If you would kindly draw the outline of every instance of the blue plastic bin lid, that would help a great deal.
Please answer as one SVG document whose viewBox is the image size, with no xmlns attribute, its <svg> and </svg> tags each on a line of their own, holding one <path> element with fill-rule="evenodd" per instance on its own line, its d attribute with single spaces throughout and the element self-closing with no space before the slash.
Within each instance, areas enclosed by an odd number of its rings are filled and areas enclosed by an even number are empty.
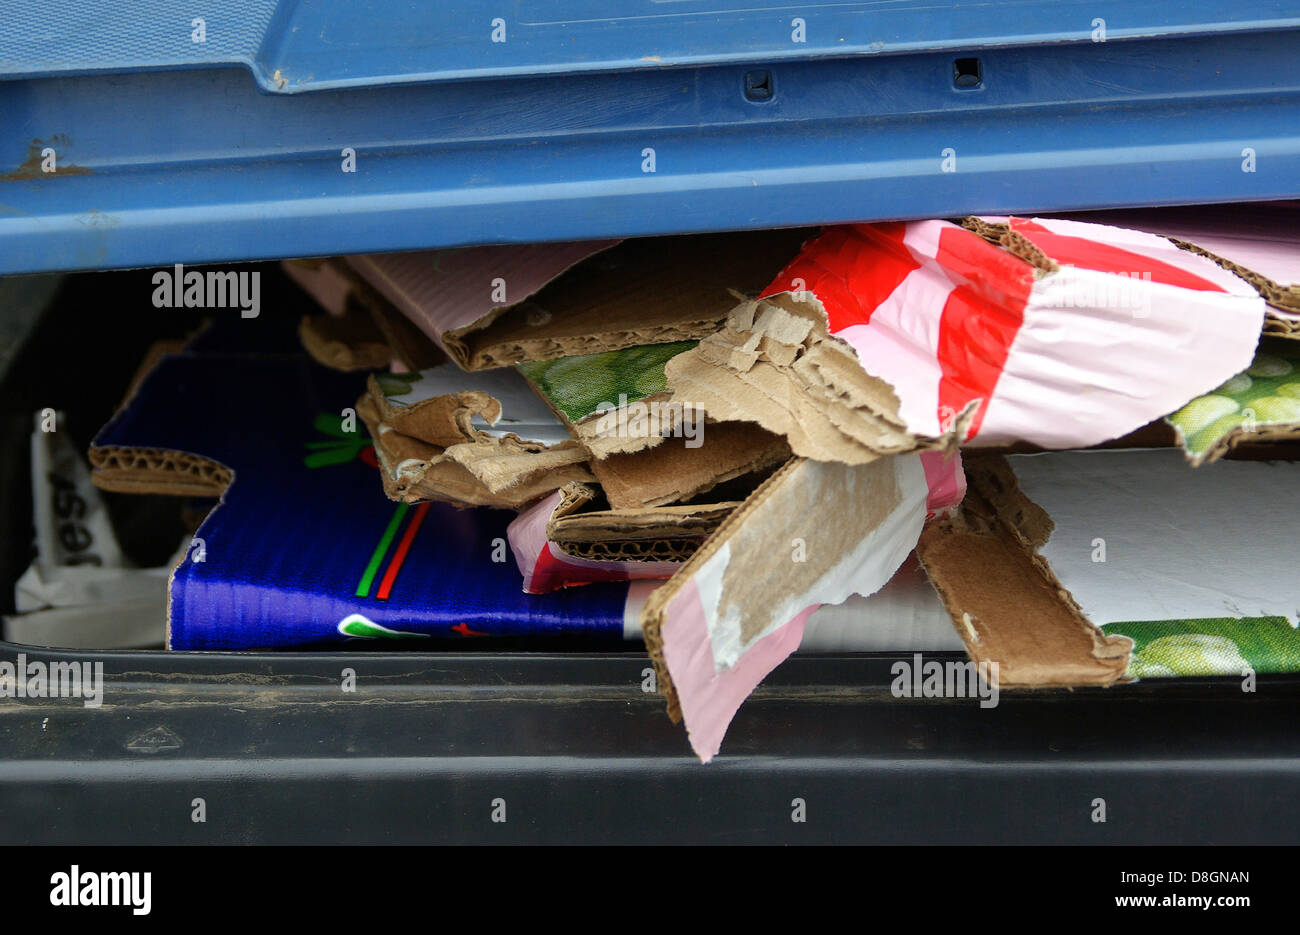
<svg viewBox="0 0 1300 935">
<path fill-rule="evenodd" d="M 1121 0 L 962 0 L 940 5 L 919 0 L 836 0 L 805 4 L 763 0 L 511 0 L 493 4 L 475 0 L 182 0 L 10 0 L 0 21 L 0 79 L 221 65 L 246 65 L 265 91 L 287 93 L 321 89 L 472 78 L 640 69 L 656 67 L 1007 46 L 1280 29 L 1300 25 L 1297 8 L 1284 0 L 1204 0 L 1193 5 L 1177 0 L 1137 3 Z"/>
</svg>

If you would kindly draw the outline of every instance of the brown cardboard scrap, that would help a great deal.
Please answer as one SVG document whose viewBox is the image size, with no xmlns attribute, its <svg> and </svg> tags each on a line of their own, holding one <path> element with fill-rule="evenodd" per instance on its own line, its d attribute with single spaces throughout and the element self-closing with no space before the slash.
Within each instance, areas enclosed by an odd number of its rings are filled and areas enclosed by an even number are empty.
<svg viewBox="0 0 1300 935">
<path fill-rule="evenodd" d="M 283 270 L 327 312 L 322 316 L 307 316 L 300 325 L 299 334 L 308 353 L 323 365 L 342 370 L 376 369 L 388 366 L 394 358 L 410 371 L 424 369 L 445 361 L 446 357 L 439 348 L 393 307 L 389 301 L 340 258 L 284 260 Z"/>
<path fill-rule="evenodd" d="M 409 405 L 397 405 L 389 401 L 373 374 L 367 381 L 367 395 L 375 409 L 378 422 L 389 427 L 398 433 L 437 447 L 446 447 L 488 437 L 472 425 L 473 416 L 480 415 L 488 424 L 495 424 L 502 415 L 501 403 L 485 391 L 471 390 L 434 396 Z"/>
<path fill-rule="evenodd" d="M 299 338 L 308 354 L 320 364 L 341 371 L 369 370 L 387 367 L 393 358 L 393 352 L 383 334 L 369 314 L 352 305 L 341 315 L 312 315 L 303 317 L 298 328 Z"/>
<path fill-rule="evenodd" d="M 565 486 L 561 500 L 547 525 L 547 538 L 568 555 L 589 560 L 683 561 L 690 557 L 719 525 L 741 502 L 735 501 L 691 505 L 663 506 L 645 509 L 603 509 L 599 490 L 589 485 L 576 483 Z"/>
<path fill-rule="evenodd" d="M 683 448 L 696 452 L 723 421 L 713 419 L 697 404 L 682 401 L 671 392 L 662 392 L 628 403 L 626 408 L 593 413 L 577 422 L 571 422 L 561 413 L 557 413 L 576 441 L 588 451 L 594 463 L 621 456 L 639 457 L 662 448 Z M 651 413 L 643 424 L 638 425 L 635 416 L 628 417 L 627 413 L 637 411 L 642 405 Z M 769 463 L 780 463 L 785 459 L 774 457 Z"/>
<path fill-rule="evenodd" d="M 533 491 L 522 504 L 555 489 L 559 483 L 591 478 L 584 453 L 579 446 L 566 444 L 544 447 L 539 444 L 521 441 L 513 435 L 498 439 L 486 437 L 476 441 L 451 446 L 445 449 L 444 457 L 461 465 L 480 481 L 495 495 L 515 494 L 521 488 Z"/>
<path fill-rule="evenodd" d="M 690 448 L 676 440 L 636 453 L 618 453 L 590 461 L 590 467 L 612 508 L 623 510 L 666 505 L 688 500 L 725 482 L 774 468 L 790 458 L 790 449 L 785 440 L 752 423 L 740 422 L 719 422 L 705 424 L 700 448 Z"/>
<path fill-rule="evenodd" d="M 384 423 L 373 395 L 369 392 L 358 401 L 357 409 L 373 440 L 385 493 L 390 499 L 413 503 L 433 499 L 463 506 L 488 506 L 518 510 L 532 501 L 571 482 L 593 480 L 585 465 L 586 453 L 576 445 L 548 449 L 536 443 L 521 442 L 515 435 L 502 438 L 484 437 L 447 446 L 436 445 L 397 430 Z"/>
<path fill-rule="evenodd" d="M 715 331 L 733 303 L 728 289 L 756 293 L 796 254 L 810 230 L 777 230 L 634 239 L 603 249 L 569 267 L 531 294 L 492 309 L 466 325 L 442 330 L 433 280 L 416 268 L 387 262 L 381 257 L 354 257 L 349 261 L 365 277 L 373 281 L 413 321 L 442 342 L 449 354 L 466 370 L 479 370 L 642 345 L 700 338 Z M 485 284 L 501 271 L 484 267 Z"/>
<path fill-rule="evenodd" d="M 1020 492 L 1011 468 L 1001 456 L 967 456 L 964 461 L 969 490 L 957 516 L 927 525 L 917 547 L 917 555 L 948 610 L 972 660 L 997 664 L 992 677 L 1003 687 L 1107 685 L 1124 680 L 1133 643 L 1127 637 L 1107 636 L 1091 623 L 1036 550 L 1046 542 L 1053 528 L 1049 516 Z"/>
<path fill-rule="evenodd" d="M 696 349 L 670 359 L 665 372 L 674 400 L 703 410 L 713 420 L 755 422 L 769 431 L 786 437 L 794 454 L 815 460 L 862 464 L 884 455 L 929 449 L 950 449 L 963 432 L 968 414 L 959 414 L 951 431 L 941 438 L 917 437 L 908 431 L 898 411 L 899 401 L 889 383 L 864 372 L 851 346 L 828 333 L 827 316 L 820 302 L 809 293 L 781 293 L 764 299 L 743 301 L 733 309 L 721 331 L 701 341 Z"/>
<path fill-rule="evenodd" d="M 715 331 L 732 304 L 728 289 L 757 292 L 796 253 L 809 232 L 796 229 L 728 234 L 631 239 L 574 266 L 531 297 L 496 312 L 492 318 L 444 335 L 449 352 L 468 369 L 507 365 L 526 360 L 541 360 L 633 346 L 699 338 Z"/>
</svg>

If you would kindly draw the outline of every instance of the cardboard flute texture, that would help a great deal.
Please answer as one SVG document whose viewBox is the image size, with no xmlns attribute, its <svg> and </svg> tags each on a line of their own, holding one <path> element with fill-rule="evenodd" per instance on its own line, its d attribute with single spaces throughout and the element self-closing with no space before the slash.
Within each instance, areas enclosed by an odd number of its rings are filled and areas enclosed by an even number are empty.
<svg viewBox="0 0 1300 935">
<path fill-rule="evenodd" d="M 650 344 L 697 339 L 714 331 L 734 302 L 730 290 L 752 293 L 762 288 L 810 235 L 808 230 L 782 230 L 575 243 L 481 247 L 446 251 L 355 256 L 347 262 L 465 369 L 478 370 Z"/>
<path fill-rule="evenodd" d="M 599 494 L 591 485 L 573 483 L 523 511 L 509 527 L 508 536 L 527 593 L 539 593 L 601 581 L 668 579 L 738 505 L 739 501 L 634 509 L 591 509 Z"/>
<path fill-rule="evenodd" d="M 752 423 L 738 422 L 716 422 L 703 425 L 701 447 L 691 449 L 676 439 L 641 452 L 610 455 L 603 459 L 592 459 L 589 466 L 613 509 L 638 509 L 683 502 L 706 493 L 721 484 L 751 475 L 759 476 L 776 468 L 790 458 L 790 447 L 783 438 Z"/>
</svg>

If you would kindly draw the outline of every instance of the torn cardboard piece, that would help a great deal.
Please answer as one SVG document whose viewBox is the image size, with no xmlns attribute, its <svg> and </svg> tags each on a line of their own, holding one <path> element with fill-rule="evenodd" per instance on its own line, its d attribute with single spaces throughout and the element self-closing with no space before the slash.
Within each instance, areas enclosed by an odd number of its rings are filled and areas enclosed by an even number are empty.
<svg viewBox="0 0 1300 935">
<path fill-rule="evenodd" d="M 750 422 L 713 422 L 702 425 L 702 445 L 695 449 L 675 440 L 640 452 L 612 454 L 603 459 L 593 458 L 588 464 L 613 509 L 638 509 L 685 502 L 730 481 L 751 477 L 759 480 L 791 457 L 788 442 Z"/>
<path fill-rule="evenodd" d="M 338 315 L 322 315 L 304 316 L 299 325 L 299 336 L 304 348 L 313 359 L 325 366 L 346 372 L 387 368 L 393 360 L 394 353 L 383 333 L 370 314 L 359 308 L 351 307 Z"/>
<path fill-rule="evenodd" d="M 1290 551 L 1278 545 L 1291 541 L 1296 493 L 1291 482 L 1300 466 L 1291 462 L 1225 461 L 1201 471 L 1188 471 L 1180 453 L 1170 450 L 1074 452 L 966 458 L 970 490 L 958 520 L 933 525 L 924 532 L 917 552 L 974 660 L 997 662 L 997 679 L 1002 686 L 1104 685 L 1137 675 L 1188 674 L 1243 633 L 1260 633 L 1251 650 L 1261 660 L 1274 645 L 1268 671 L 1279 671 L 1300 645 L 1270 629 L 1279 620 L 1293 627 L 1300 612 Z M 1141 659 L 1131 655 L 1134 638 L 1169 639 Z M 1188 664 L 1168 665 L 1181 652 Z M 1170 673 L 1143 669 L 1153 665 L 1166 666 Z"/>
<path fill-rule="evenodd" d="M 796 456 L 861 465 L 884 455 L 955 446 L 955 436 L 922 438 L 911 433 L 899 411 L 899 399 L 891 386 L 861 369 L 850 347 L 827 332 L 825 312 L 817 298 L 806 292 L 742 302 L 732 313 L 722 331 L 701 341 L 697 349 L 671 359 L 665 372 L 674 400 L 715 420 L 752 422 L 787 439 Z"/>
<path fill-rule="evenodd" d="M 526 381 L 511 369 L 469 375 L 449 363 L 425 371 L 374 375 L 367 382 L 368 391 L 385 425 L 428 444 L 446 447 L 462 443 L 498 440 L 512 436 L 522 442 L 548 446 L 575 447 L 565 426 L 531 390 Z"/>
<path fill-rule="evenodd" d="M 1267 338 L 1261 344 L 1250 366 L 1209 393 L 1194 399 L 1166 418 L 1193 467 L 1212 462 L 1240 446 L 1266 442 L 1300 441 L 1300 346 L 1291 341 Z"/>
<path fill-rule="evenodd" d="M 733 303 L 729 289 L 755 293 L 796 253 L 808 230 L 782 230 L 574 243 L 481 247 L 433 252 L 382 254 L 350 257 L 347 262 L 466 370 L 479 370 L 642 345 L 697 339 L 715 331 Z"/>
<path fill-rule="evenodd" d="M 669 363 L 666 373 L 676 399 L 701 405 L 712 418 L 747 419 L 788 437 L 796 455 L 861 463 L 872 455 L 941 446 L 943 435 L 956 431 L 961 442 L 986 447 L 1026 442 L 1046 448 L 1088 447 L 1137 429 L 1218 385 L 1249 364 L 1263 323 L 1264 302 L 1247 283 L 1213 263 L 1150 234 L 1069 222 L 1011 219 L 1004 228 L 982 222 L 979 234 L 942 220 L 832 228 L 810 243 L 770 286 L 764 301 L 739 305 L 722 332 Z"/>
<path fill-rule="evenodd" d="M 1052 521 L 1043 510 L 1020 493 L 1006 461 L 995 455 L 965 458 L 968 492 L 956 516 L 929 525 L 921 535 L 916 553 L 950 615 L 971 659 L 980 665 L 990 663 L 991 679 L 1001 687 L 1063 685 L 1107 685 L 1124 679 L 1132 641 L 1103 635 L 1087 618 L 1036 550 L 1051 535 Z"/>
<path fill-rule="evenodd" d="M 639 453 L 662 445 L 667 438 L 681 438 L 687 449 L 703 446 L 704 415 L 674 400 L 666 385 L 665 365 L 672 359 L 696 346 L 694 340 L 625 348 L 617 350 L 521 364 L 518 369 L 595 460 L 603 460 L 614 455 Z"/>
<path fill-rule="evenodd" d="M 1300 202 L 1292 201 L 1117 210 L 1071 215 L 1071 219 L 1129 228 L 1168 238 L 1179 247 L 1207 257 L 1249 282 L 1269 304 L 1264 333 L 1300 339 L 1300 238 Z"/>
<path fill-rule="evenodd" d="M 422 372 L 372 375 L 357 409 L 374 438 L 385 490 L 392 499 L 413 503 L 428 499 L 460 504 L 518 509 L 567 483 L 593 479 L 585 465 L 588 453 L 571 438 L 565 426 L 530 389 L 527 382 L 512 368 L 468 375 L 451 362 Z"/>
<path fill-rule="evenodd" d="M 677 403 L 667 391 L 665 367 L 670 360 L 695 346 L 696 342 L 678 342 L 523 364 L 518 368 L 576 438 L 591 454 L 591 467 L 615 508 L 636 508 L 682 501 L 742 475 L 773 469 L 789 458 L 789 446 L 779 437 L 751 423 L 706 423 L 702 413 Z M 668 445 L 666 439 L 681 439 Z"/>
<path fill-rule="evenodd" d="M 601 509 L 599 491 L 587 484 L 570 484 L 521 513 L 509 527 L 508 539 L 523 579 L 523 591 L 534 594 L 601 581 L 668 579 L 738 505 L 739 501 L 661 507 L 645 509 Z"/>
<path fill-rule="evenodd" d="M 405 503 L 438 501 L 460 506 L 485 506 L 518 510 L 567 483 L 594 480 L 586 467 L 586 452 L 572 442 L 556 449 L 509 434 L 498 438 L 489 436 L 445 447 L 435 446 L 386 425 L 372 394 L 368 393 L 355 405 L 372 438 L 384 492 L 390 499 Z"/>
<path fill-rule="evenodd" d="M 286 260 L 281 265 L 286 274 L 323 308 L 327 314 L 304 316 L 300 324 L 299 335 L 304 348 L 313 359 L 325 366 L 346 372 L 385 368 L 393 364 L 400 370 L 421 370 L 446 361 L 444 353 L 340 258 Z"/>
<path fill-rule="evenodd" d="M 952 505 L 932 495 L 931 483 L 947 492 L 962 491 L 959 459 L 934 453 L 882 458 L 861 465 L 794 459 L 773 475 L 735 511 L 669 581 L 651 594 L 642 613 L 642 631 L 672 718 L 685 720 L 692 747 L 704 762 L 717 753 L 729 721 L 758 682 L 798 646 L 806 621 L 819 605 L 842 602 L 852 594 L 871 594 L 887 583 L 916 544 L 928 511 L 941 512 Z M 934 460 L 928 476 L 922 458 Z"/>
</svg>

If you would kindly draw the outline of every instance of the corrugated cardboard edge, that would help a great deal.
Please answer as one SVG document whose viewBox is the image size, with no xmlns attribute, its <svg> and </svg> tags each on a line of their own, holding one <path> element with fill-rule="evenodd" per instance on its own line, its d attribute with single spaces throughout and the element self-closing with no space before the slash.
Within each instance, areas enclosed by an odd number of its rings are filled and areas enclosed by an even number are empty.
<svg viewBox="0 0 1300 935">
<path fill-rule="evenodd" d="M 968 216 L 955 221 L 961 226 L 975 233 L 990 243 L 1003 249 L 1033 266 L 1039 275 L 1057 271 L 1060 267 L 1040 249 L 1022 235 L 1012 230 L 1009 225 L 995 222 L 990 222 L 978 217 Z"/>
<path fill-rule="evenodd" d="M 675 401 L 702 409 L 712 420 L 753 422 L 787 439 L 796 457 L 863 465 L 881 456 L 921 450 L 952 450 L 965 432 L 975 404 L 957 417 L 950 431 L 940 438 L 917 436 L 907 430 L 894 389 L 887 382 L 866 373 L 851 346 L 829 333 L 826 309 L 809 293 L 781 293 L 760 299 L 743 301 L 733 309 L 724 328 L 691 350 L 671 359 L 666 366 L 667 381 Z"/>
<path fill-rule="evenodd" d="M 470 324 L 443 332 L 441 340 L 449 355 L 466 370 L 492 369 L 497 367 L 510 366 L 529 360 L 542 360 L 590 352 L 580 351 L 557 353 L 550 357 L 518 356 L 526 354 L 525 345 L 546 344 L 546 339 L 494 345 L 475 352 L 468 346 L 467 339 L 487 329 L 504 315 L 524 308 L 529 300 L 548 285 L 592 258 L 618 245 L 621 240 L 591 242 L 592 250 L 570 261 L 554 267 L 554 271 L 535 288 L 528 290 L 523 298 L 511 303 L 494 307 Z M 576 344 L 583 347 L 583 339 L 577 339 Z M 611 347 L 598 347 L 597 350 L 609 350 Z"/>
<path fill-rule="evenodd" d="M 1300 285 L 1282 285 L 1269 278 L 1192 243 L 1170 237 L 1166 238 L 1180 248 L 1207 258 L 1251 284 L 1270 305 L 1294 313 L 1300 313 Z M 1300 338 L 1300 322 L 1269 315 L 1265 330 L 1283 337 Z"/>
<path fill-rule="evenodd" d="M 766 230 L 639 239 L 609 246 L 622 254 L 611 273 L 600 250 L 571 265 L 518 302 L 468 325 L 446 331 L 441 340 L 463 365 L 472 370 L 511 365 L 528 360 L 546 360 L 644 345 L 700 339 L 719 330 L 729 303 L 722 286 L 757 291 L 795 254 L 812 231 L 805 229 L 772 229 Z M 586 294 L 574 304 L 553 304 L 555 289 L 565 292 L 565 281 L 579 276 L 588 284 L 600 283 L 620 300 L 611 304 L 606 296 Z M 600 318 L 574 333 L 562 334 L 548 328 L 551 322 L 566 319 L 566 312 L 582 313 L 600 309 Z M 532 332 L 522 336 L 514 326 L 501 327 L 505 316 L 528 323 Z"/>
<path fill-rule="evenodd" d="M 741 503 L 733 502 L 636 510 L 605 510 L 578 512 L 597 496 L 596 489 L 584 484 L 570 484 L 563 489 L 561 499 L 547 524 L 546 535 L 562 552 L 577 558 L 602 561 L 630 561 L 683 562 L 696 552 L 700 546 Z"/>
<path fill-rule="evenodd" d="M 99 446 L 92 441 L 88 451 L 88 459 L 92 467 L 91 480 L 98 488 L 112 492 L 204 497 L 220 497 L 234 480 L 234 470 L 218 462 L 192 453 L 169 449 L 128 447 L 115 445 Z M 166 357 L 183 352 L 186 345 L 206 328 L 206 322 L 184 339 L 165 339 L 154 342 L 145 353 L 132 378 L 127 391 L 110 421 L 97 436 L 123 416 L 148 377 Z"/>
<path fill-rule="evenodd" d="M 91 481 L 101 489 L 114 492 L 206 497 L 220 497 L 234 480 L 234 471 L 218 462 L 185 452 L 163 449 L 92 445 L 88 453 L 92 468 Z"/>
<path fill-rule="evenodd" d="M 468 324 L 438 332 L 438 324 L 423 321 L 427 317 L 422 310 L 419 297 L 421 284 L 410 282 L 410 270 L 404 265 L 407 260 L 433 262 L 428 254 L 413 254 L 399 261 L 397 270 L 380 255 L 359 255 L 345 258 L 351 270 L 377 294 L 381 296 L 427 339 L 437 345 L 463 369 L 474 370 L 513 364 L 520 360 L 506 360 L 486 366 L 471 364 L 471 351 L 466 345 L 466 338 L 488 327 L 504 314 L 518 307 L 547 284 L 581 263 L 621 242 L 613 240 L 551 245 L 529 245 L 524 249 L 531 250 L 523 278 L 527 283 L 536 280 L 534 287 L 525 289 L 524 299 L 489 308 Z M 480 257 L 517 249 L 510 246 L 472 248 Z M 485 270 L 495 265 L 484 259 L 481 263 Z"/>
<path fill-rule="evenodd" d="M 648 406 L 665 407 L 672 419 L 667 433 L 628 434 L 622 435 L 609 431 L 608 417 L 599 412 L 589 414 L 577 422 L 570 422 L 563 413 L 558 413 L 565 421 L 574 437 L 590 454 L 593 459 L 600 460 L 619 454 L 633 454 L 650 450 L 661 445 L 675 437 L 681 437 L 683 429 L 682 420 L 684 412 L 680 406 L 675 407 L 668 404 L 675 402 L 672 392 L 661 392 L 629 402 L 629 408 L 639 403 Z"/>
<path fill-rule="evenodd" d="M 486 326 L 478 324 L 444 334 L 443 341 L 450 355 L 466 370 L 473 371 L 512 366 L 523 362 L 551 360 L 572 356 L 592 354 L 638 346 L 700 339 L 715 332 L 721 324 L 720 317 L 713 316 L 696 321 L 686 321 L 654 328 L 614 331 L 584 336 L 539 337 L 535 339 L 488 345 L 473 351 L 464 338 L 481 332 Z M 522 302 L 508 309 L 497 309 L 498 313 L 515 309 L 528 303 Z"/>
<path fill-rule="evenodd" d="M 1127 637 L 1104 635 L 1086 616 L 1037 550 L 1048 539 L 1052 527 L 1050 516 L 1021 493 L 1010 465 L 1001 456 L 969 455 L 965 458 L 968 493 L 957 516 L 927 525 L 917 546 L 917 556 L 944 603 L 973 661 L 997 663 L 993 676 L 1001 688 L 1106 685 L 1124 681 L 1133 644 Z"/>
</svg>

